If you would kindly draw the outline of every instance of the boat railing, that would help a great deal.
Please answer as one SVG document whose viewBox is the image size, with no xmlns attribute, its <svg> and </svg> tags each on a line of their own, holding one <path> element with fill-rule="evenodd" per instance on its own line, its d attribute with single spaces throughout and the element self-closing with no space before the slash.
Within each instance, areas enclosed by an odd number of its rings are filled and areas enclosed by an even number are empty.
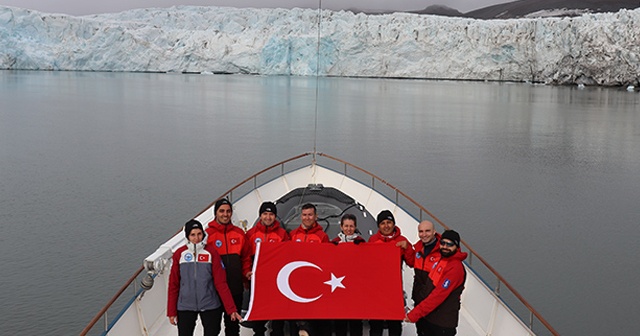
<svg viewBox="0 0 640 336">
<path fill-rule="evenodd" d="M 429 218 L 444 229 L 450 229 L 447 225 L 409 196 L 391 184 L 372 173 L 341 159 L 322 153 L 305 153 L 277 163 L 258 172 L 229 189 L 218 198 L 227 197 L 231 201 L 238 199 L 260 186 L 278 177 L 310 164 L 305 160 L 300 160 L 309 156 L 313 156 L 312 164 L 319 158 L 325 158 L 319 164 L 326 168 L 335 170 L 375 190 L 388 198 L 416 219 L 421 220 Z M 498 298 L 503 302 L 537 335 L 560 335 L 531 305 L 524 297 L 513 288 L 489 263 L 464 241 L 461 242 L 470 254 L 467 263 L 493 293 Z M 86 335 L 102 318 L 104 326 L 104 334 L 116 320 L 109 322 L 107 312 L 116 302 L 123 300 L 122 295 L 129 288 L 133 288 L 134 294 L 133 298 L 138 296 L 139 292 L 136 288 L 136 280 L 143 270 L 142 266 L 91 321 L 80 335 Z M 196 217 L 213 207 L 215 200 L 201 211 Z M 131 301 L 132 297 L 127 296 Z"/>
<path fill-rule="evenodd" d="M 92 331 L 96 334 L 106 334 L 112 324 L 116 322 L 121 312 L 117 313 L 110 321 L 109 317 L 109 311 L 112 309 L 121 309 L 125 304 L 124 300 L 128 299 L 131 300 L 139 295 L 139 289 L 137 280 L 139 275 L 143 272 L 144 268 L 141 266 L 116 293 L 98 313 L 94 317 L 80 333 L 81 336 L 88 335 Z M 92 330 L 102 319 L 102 328 L 99 330 Z M 131 290 L 133 293 L 131 296 L 127 295 L 123 295 L 127 290 Z"/>
<path fill-rule="evenodd" d="M 462 239 L 462 243 L 469 252 L 469 258 L 467 263 L 493 292 L 499 298 L 518 315 L 521 320 L 537 335 L 560 335 L 541 314 L 535 310 L 527 300 L 501 275 L 481 256 Z M 341 159 L 319 152 L 317 155 L 339 163 L 342 174 L 368 186 L 385 196 L 420 221 L 429 219 L 438 224 L 444 229 L 450 229 L 445 223 L 409 196 L 391 184 L 372 173 Z"/>
</svg>

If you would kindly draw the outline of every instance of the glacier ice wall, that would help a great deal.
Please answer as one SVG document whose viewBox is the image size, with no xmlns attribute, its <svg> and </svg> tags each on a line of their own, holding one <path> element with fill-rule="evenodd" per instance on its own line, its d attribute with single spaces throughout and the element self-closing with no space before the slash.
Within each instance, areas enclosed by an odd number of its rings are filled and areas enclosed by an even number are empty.
<svg viewBox="0 0 640 336">
<path fill-rule="evenodd" d="M 478 20 L 400 13 L 385 15 L 370 15 L 322 10 L 320 17 L 320 30 L 318 34 L 319 11 L 311 9 L 264 9 L 179 6 L 166 9 L 140 9 L 118 13 L 76 17 L 59 14 L 48 14 L 10 7 L 0 7 L 0 68 L 7 69 L 114 71 L 241 73 L 275 75 L 315 75 L 350 76 L 484 80 L 528 81 L 558 84 L 622 85 L 637 84 L 640 77 L 640 9 L 602 14 L 587 14 L 580 17 L 506 20 Z"/>
</svg>

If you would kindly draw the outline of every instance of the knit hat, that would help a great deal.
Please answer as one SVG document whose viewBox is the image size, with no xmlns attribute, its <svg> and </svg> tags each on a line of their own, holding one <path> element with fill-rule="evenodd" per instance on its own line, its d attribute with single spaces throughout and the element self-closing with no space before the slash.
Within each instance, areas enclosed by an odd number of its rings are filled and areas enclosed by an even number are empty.
<svg viewBox="0 0 640 336">
<path fill-rule="evenodd" d="M 270 212 L 274 214 L 275 215 L 277 215 L 277 209 L 276 205 L 272 202 L 265 202 L 263 203 L 262 203 L 259 209 L 259 215 L 260 215 L 265 212 Z"/>
<path fill-rule="evenodd" d="M 379 226 L 381 222 L 388 219 L 389 220 L 391 220 L 395 225 L 395 219 L 391 211 L 388 210 L 384 210 L 380 212 L 377 217 L 377 223 Z"/>
<path fill-rule="evenodd" d="M 217 201 L 216 202 L 214 208 L 214 214 L 219 208 L 219 207 L 226 204 L 230 206 L 231 208 L 231 204 L 228 199 L 224 198 L 222 198 Z"/>
<path fill-rule="evenodd" d="M 184 231 L 187 238 L 188 240 L 191 231 L 196 228 L 201 230 L 204 234 L 204 230 L 202 224 L 198 221 L 194 219 L 190 219 L 185 225 Z"/>
<path fill-rule="evenodd" d="M 460 236 L 456 231 L 452 230 L 446 230 L 441 236 L 441 240 L 446 239 L 453 241 L 456 246 L 459 247 L 460 247 Z"/>
</svg>

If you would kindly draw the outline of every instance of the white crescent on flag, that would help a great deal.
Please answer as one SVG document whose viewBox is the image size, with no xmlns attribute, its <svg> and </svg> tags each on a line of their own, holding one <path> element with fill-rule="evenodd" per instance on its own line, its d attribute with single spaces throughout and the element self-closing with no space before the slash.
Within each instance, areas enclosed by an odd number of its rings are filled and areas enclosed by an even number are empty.
<svg viewBox="0 0 640 336">
<path fill-rule="evenodd" d="M 296 261 L 286 264 L 279 272 L 277 278 L 277 286 L 280 292 L 286 297 L 291 300 L 295 302 L 303 303 L 307 303 L 312 302 L 320 298 L 322 294 L 314 298 L 305 298 L 300 296 L 293 292 L 290 286 L 289 279 L 292 272 L 299 268 L 304 267 L 311 267 L 322 271 L 322 269 L 316 265 L 312 263 L 304 261 Z"/>
</svg>

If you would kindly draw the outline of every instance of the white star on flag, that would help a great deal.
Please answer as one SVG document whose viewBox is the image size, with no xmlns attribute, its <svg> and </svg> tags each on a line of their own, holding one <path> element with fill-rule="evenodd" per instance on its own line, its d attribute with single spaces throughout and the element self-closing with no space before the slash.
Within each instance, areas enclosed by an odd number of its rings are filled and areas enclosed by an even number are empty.
<svg viewBox="0 0 640 336">
<path fill-rule="evenodd" d="M 345 289 L 344 284 L 343 286 L 342 282 L 345 277 L 345 276 L 339 277 L 341 278 L 336 278 L 336 277 L 332 272 L 331 275 L 331 280 L 325 282 L 323 283 L 331 286 L 331 292 L 333 293 L 337 287 L 339 287 Z"/>
</svg>

